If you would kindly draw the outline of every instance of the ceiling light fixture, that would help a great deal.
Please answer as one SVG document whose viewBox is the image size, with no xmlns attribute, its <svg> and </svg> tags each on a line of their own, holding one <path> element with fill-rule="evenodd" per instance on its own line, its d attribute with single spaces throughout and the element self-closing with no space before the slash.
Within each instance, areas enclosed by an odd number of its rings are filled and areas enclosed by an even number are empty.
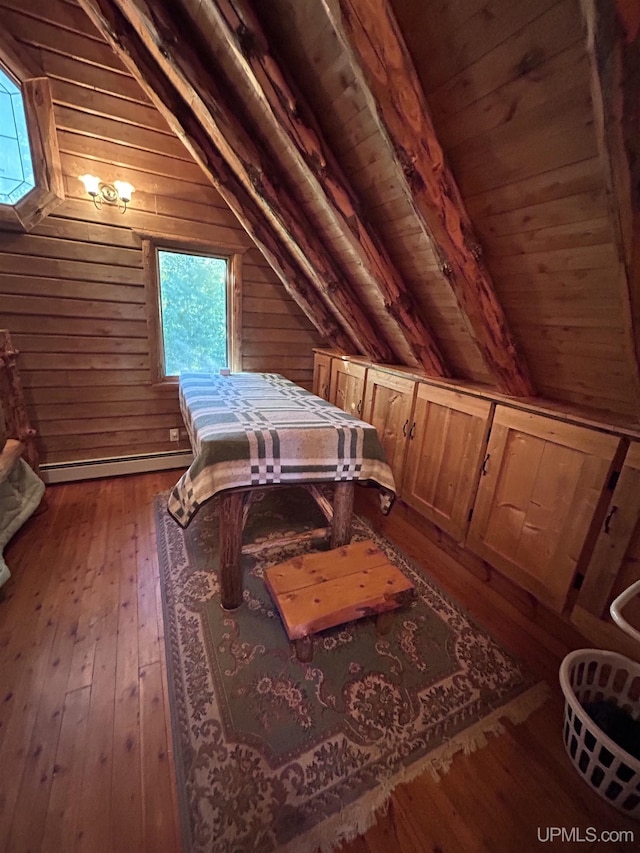
<svg viewBox="0 0 640 853">
<path fill-rule="evenodd" d="M 101 209 L 103 204 L 116 206 L 124 213 L 134 191 L 134 187 L 129 182 L 117 180 L 112 183 L 102 182 L 99 177 L 90 174 L 86 174 L 79 177 L 83 184 L 87 193 L 92 197 L 94 204 L 97 209 Z"/>
</svg>

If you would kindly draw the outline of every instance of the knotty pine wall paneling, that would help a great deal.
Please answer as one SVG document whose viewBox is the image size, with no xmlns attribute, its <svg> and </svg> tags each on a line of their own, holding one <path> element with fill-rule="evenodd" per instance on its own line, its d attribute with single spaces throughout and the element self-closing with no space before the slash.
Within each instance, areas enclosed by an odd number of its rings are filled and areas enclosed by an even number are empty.
<svg viewBox="0 0 640 853">
<path fill-rule="evenodd" d="M 309 343 L 312 338 L 318 340 L 318 335 L 296 303 L 288 297 L 269 266 L 259 251 L 254 247 L 243 256 L 243 297 L 242 301 L 243 327 L 243 369 L 249 371 L 278 372 L 311 391 L 313 380 L 313 357 L 309 358 Z"/>
<path fill-rule="evenodd" d="M 390 154 L 379 135 L 377 121 L 367 105 L 367 99 L 357 82 L 343 51 L 331 29 L 321 3 L 301 3 L 296 0 L 259 0 L 258 5 L 263 9 L 262 22 L 275 46 L 285 54 L 290 65 L 295 63 L 296 81 L 312 108 L 316 118 L 346 177 L 357 193 L 367 217 L 379 234 L 392 262 L 416 299 L 449 368 L 456 377 L 491 384 L 493 380 L 468 332 L 462 313 L 448 283 L 442 278 L 429 240 L 416 221 L 414 211 L 403 194 Z M 381 299 L 374 300 L 369 293 L 363 292 L 364 283 L 357 289 L 363 303 L 395 340 L 389 326 Z M 428 18 L 424 3 L 413 0 L 420 15 Z"/>
<path fill-rule="evenodd" d="M 597 151 L 585 30 L 578 0 L 461 0 L 455 3 L 428 3 L 429 11 L 414 0 L 391 0 L 425 91 L 437 133 L 484 248 L 485 257 L 510 326 L 524 351 L 537 391 L 546 397 L 631 415 L 638 410 L 638 382 L 634 372 L 628 321 L 625 315 L 622 276 L 607 213 L 604 172 Z"/>
<path fill-rule="evenodd" d="M 169 429 L 181 424 L 176 386 L 152 385 L 140 232 L 196 240 L 217 249 L 243 250 L 243 369 L 277 371 L 310 388 L 313 368 L 312 347 L 321 343 L 317 333 L 288 295 L 236 219 L 139 88 L 75 3 L 61 0 L 0 0 L 3 26 L 31 53 L 51 81 L 67 201 L 29 234 L 0 232 L 0 327 L 7 327 L 21 352 L 20 363 L 32 420 L 39 432 L 41 459 L 45 463 L 118 457 L 177 449 L 168 439 Z M 97 211 L 77 177 L 86 172 L 97 174 L 104 180 L 127 179 L 136 189 L 125 215 L 110 207 Z"/>
</svg>

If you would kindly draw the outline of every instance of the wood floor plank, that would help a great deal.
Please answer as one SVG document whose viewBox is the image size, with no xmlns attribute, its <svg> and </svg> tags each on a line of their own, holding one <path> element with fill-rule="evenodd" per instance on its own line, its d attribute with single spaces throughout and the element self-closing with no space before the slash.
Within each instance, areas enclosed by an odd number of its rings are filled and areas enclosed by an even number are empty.
<svg viewBox="0 0 640 853">
<path fill-rule="evenodd" d="M 105 603 L 102 598 L 102 589 L 101 582 L 105 581 L 105 566 L 112 533 L 109 526 L 108 509 L 110 497 L 108 481 L 91 481 L 87 486 L 90 491 L 87 502 L 95 507 L 94 523 L 91 534 L 84 543 L 83 562 L 85 568 L 81 593 L 85 605 L 79 617 L 67 690 L 72 691 L 92 683 L 97 638 L 104 614 Z"/>
<path fill-rule="evenodd" d="M 83 539 L 82 528 L 91 526 L 89 521 L 75 525 L 74 534 L 67 536 L 59 557 L 59 570 L 57 574 L 56 607 L 52 609 L 46 623 L 52 626 L 54 634 L 43 675 L 43 680 L 33 732 L 17 794 L 17 802 L 30 802 L 30 810 L 19 810 L 13 819 L 8 850 L 37 850 L 40 845 L 46 819 L 60 731 L 64 711 L 65 697 L 78 619 L 81 608 L 79 589 L 82 583 L 83 566 L 77 555 Z"/>
<path fill-rule="evenodd" d="M 356 839 L 352 842 L 343 846 L 342 853 L 354 853 L 359 849 L 359 845 L 364 841 L 365 848 L 373 853 L 388 853 L 392 850 L 403 851 L 403 853 L 421 853 L 421 851 L 437 851 L 441 849 L 434 839 L 436 835 L 430 832 L 427 837 L 420 838 L 415 829 L 406 819 L 404 811 L 398 804 L 396 797 L 392 797 L 384 814 L 379 817 L 375 825 L 366 834 L 363 839 Z M 451 848 L 444 847 L 441 853 L 450 853 Z"/>
<path fill-rule="evenodd" d="M 474 846 L 468 848 L 464 846 L 465 824 L 461 822 L 452 824 L 450 811 L 441 809 L 436 784 L 430 779 L 424 779 L 422 784 L 400 786 L 392 796 L 402 817 L 402 821 L 410 827 L 413 835 L 420 842 L 425 844 L 426 849 L 441 850 L 445 853 L 455 853 L 460 850 L 468 850 L 472 853 L 479 848 Z M 459 816 L 457 810 L 453 808 L 454 813 Z M 417 845 L 416 852 L 421 848 Z"/>
<path fill-rule="evenodd" d="M 157 576 L 157 561 L 155 555 L 150 552 L 148 536 L 144 535 L 138 541 L 139 547 L 137 552 L 138 582 L 137 594 L 138 598 L 139 630 L 139 661 L 141 667 L 160 661 L 158 614 L 155 585 L 155 580 Z"/>
<path fill-rule="evenodd" d="M 169 852 L 178 850 L 176 817 L 166 805 L 172 801 L 171 782 L 168 771 L 170 764 L 168 745 L 169 741 L 167 720 L 168 708 L 165 708 L 161 667 L 160 663 L 156 662 L 145 667 L 140 672 L 142 768 L 144 851 L 148 853 L 159 850 Z"/>
<path fill-rule="evenodd" d="M 47 807 L 53 761 L 58 739 L 62 704 L 69 660 L 67 650 L 73 640 L 63 637 L 66 630 L 65 607 L 69 603 L 70 581 L 67 570 L 73 557 L 74 539 L 69 535 L 61 537 L 59 549 L 41 553 L 42 563 L 37 561 L 30 566 L 30 571 L 38 573 L 41 582 L 34 597 L 36 618 L 31 620 L 31 635 L 16 653 L 24 665 L 12 716 L 9 721 L 0 755 L 0 765 L 3 769 L 0 785 L 0 837 L 8 836 L 6 851 L 37 848 Z M 16 809 L 16 803 L 32 802 L 33 811 Z M 43 566 L 50 566 L 50 572 L 43 573 Z"/>
<path fill-rule="evenodd" d="M 72 529 L 74 539 L 76 543 L 74 569 L 77 577 L 76 584 L 76 593 L 78 608 L 75 621 L 71 629 L 74 640 L 67 685 L 67 693 L 91 684 L 93 669 L 93 653 L 88 655 L 77 652 L 85 648 L 82 642 L 78 640 L 85 610 L 84 605 L 84 597 L 89 586 L 88 577 L 93 572 L 87 561 L 87 555 L 91 552 L 94 530 L 100 516 L 99 484 L 92 481 L 84 491 L 84 500 L 76 515 L 77 522 Z"/>
<path fill-rule="evenodd" d="M 38 623 L 43 620 L 42 601 L 50 584 L 54 583 L 50 575 L 39 569 L 37 557 L 42 545 L 39 537 L 28 535 L 35 523 L 41 533 L 55 548 L 60 546 L 61 537 L 56 538 L 57 514 L 52 508 L 36 520 L 30 519 L 10 544 L 5 554 L 8 565 L 15 566 L 14 575 L 0 593 L 3 618 L 0 630 L 0 647 L 3 659 L 2 682 L 7 688 L 1 693 L 0 712 L 0 751 L 7 733 L 10 719 L 15 708 L 21 708 L 30 691 L 29 681 L 33 671 L 27 653 L 38 635 Z"/>
<path fill-rule="evenodd" d="M 138 598 L 139 630 L 138 634 L 139 648 L 139 664 L 141 668 L 162 658 L 161 650 L 160 627 L 161 611 L 158 607 L 158 571 L 155 541 L 154 495 L 165 487 L 156 485 L 157 482 L 166 483 L 166 478 L 159 481 L 151 474 L 148 487 L 141 491 L 138 480 L 132 484 L 136 494 L 136 504 L 138 508 L 136 523 L 136 533 L 137 541 L 136 558 L 138 566 Z M 172 477 L 173 485 L 177 479 L 174 473 Z"/>
<path fill-rule="evenodd" d="M 116 674 L 119 580 L 118 576 L 123 512 L 121 483 L 116 479 L 108 481 L 108 536 L 103 543 L 101 537 L 96 538 L 96 551 L 103 554 L 103 559 L 95 575 L 92 592 L 96 617 L 91 627 L 96 633 L 96 642 L 87 733 L 87 746 L 84 757 L 83 780 L 78 821 L 78 841 L 77 850 L 88 853 L 103 848 L 111 849 L 112 783 Z"/>
<path fill-rule="evenodd" d="M 455 775 L 450 773 L 443 776 L 441 783 L 449 798 L 453 800 L 465 823 L 473 827 L 480 836 L 484 844 L 491 850 L 504 849 L 499 845 L 504 845 L 507 839 L 511 850 L 526 850 L 533 849 L 533 839 L 513 813 L 506 799 L 502 780 L 484 776 L 486 768 L 483 753 L 486 751 L 482 749 L 473 754 L 473 761 L 463 761 L 461 755 L 453 761 L 457 771 Z"/>
<path fill-rule="evenodd" d="M 136 548 L 135 523 L 129 523 L 124 526 L 122 546 L 119 555 L 120 582 L 118 612 L 114 731 L 112 779 L 112 835 L 114 848 L 122 850 L 142 850 L 141 758 L 139 728 L 140 711 L 139 702 L 139 673 Z"/>
<path fill-rule="evenodd" d="M 41 853 L 60 853 L 60 851 L 73 851 L 76 845 L 78 812 L 82 779 L 75 769 L 81 763 L 85 747 L 90 697 L 90 687 L 86 686 L 66 694 L 59 741 L 57 748 L 48 809 L 44 829 Z"/>
<path fill-rule="evenodd" d="M 427 772 L 407 786 L 401 786 L 394 798 L 399 799 L 405 812 L 410 812 L 421 836 L 425 837 L 431 830 L 432 823 L 439 824 L 444 835 L 454 845 L 454 849 L 463 850 L 467 853 L 489 853 L 490 849 L 478 834 L 474 825 L 465 820 L 457 803 L 448 796 L 440 780 L 436 780 Z"/>
</svg>

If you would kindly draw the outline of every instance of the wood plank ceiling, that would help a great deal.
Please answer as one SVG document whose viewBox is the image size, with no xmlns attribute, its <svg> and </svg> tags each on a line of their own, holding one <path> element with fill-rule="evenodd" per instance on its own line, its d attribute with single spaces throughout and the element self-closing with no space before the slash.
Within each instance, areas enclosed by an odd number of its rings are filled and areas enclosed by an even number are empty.
<svg viewBox="0 0 640 853">
<path fill-rule="evenodd" d="M 78 0 L 195 157 L 312 321 L 333 343 L 377 360 L 421 367 L 430 375 L 482 382 L 514 396 L 538 395 L 639 418 L 637 245 L 630 176 L 633 162 L 623 121 L 607 107 L 630 73 L 637 29 L 607 2 L 570 0 L 431 0 L 426 4 L 417 0 L 153 0 Z M 608 73 L 601 57 L 614 55 L 624 39 L 632 45 L 622 58 L 622 81 Z M 608 49 L 593 35 L 604 9 L 609 10 Z M 589 48 L 585 19 L 592 22 Z"/>
</svg>

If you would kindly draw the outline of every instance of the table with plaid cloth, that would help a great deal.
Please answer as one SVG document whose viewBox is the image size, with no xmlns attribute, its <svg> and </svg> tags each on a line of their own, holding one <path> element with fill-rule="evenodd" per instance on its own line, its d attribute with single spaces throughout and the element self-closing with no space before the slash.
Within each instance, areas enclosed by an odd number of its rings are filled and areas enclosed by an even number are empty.
<svg viewBox="0 0 640 853">
<path fill-rule="evenodd" d="M 276 374 L 240 373 L 227 376 L 187 373 L 180 376 L 180 406 L 196 459 L 171 492 L 168 504 L 169 513 L 185 528 L 201 505 L 215 495 L 221 494 L 221 571 L 224 607 L 238 606 L 242 597 L 240 559 L 244 497 L 250 489 L 286 484 L 337 483 L 334 511 L 338 502 L 348 506 L 346 524 L 344 505 L 340 511 L 343 530 L 349 527 L 354 481 L 379 486 L 382 511 L 388 513 L 395 495 L 395 483 L 375 428 Z M 332 546 L 337 547 L 350 541 L 336 541 L 334 536 Z"/>
</svg>

